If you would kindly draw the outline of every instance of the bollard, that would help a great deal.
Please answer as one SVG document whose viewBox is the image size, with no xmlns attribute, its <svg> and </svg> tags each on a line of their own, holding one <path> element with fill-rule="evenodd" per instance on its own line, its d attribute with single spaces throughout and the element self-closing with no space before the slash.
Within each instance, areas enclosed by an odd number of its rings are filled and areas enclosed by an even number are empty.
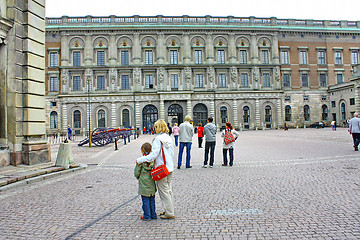
<svg viewBox="0 0 360 240">
<path fill-rule="evenodd" d="M 131 137 L 130 133 L 128 137 L 128 141 L 130 144 L 130 135 Z"/>
<path fill-rule="evenodd" d="M 115 139 L 115 150 L 113 151 L 117 151 L 118 149 L 117 139 L 116 141 Z"/>
<path fill-rule="evenodd" d="M 126 145 L 126 137 L 124 135 L 124 145 Z"/>
<path fill-rule="evenodd" d="M 60 143 L 55 165 L 58 166 L 65 167 L 63 168 L 68 169 L 73 162 L 73 158 L 72 153 L 71 143 Z"/>
</svg>

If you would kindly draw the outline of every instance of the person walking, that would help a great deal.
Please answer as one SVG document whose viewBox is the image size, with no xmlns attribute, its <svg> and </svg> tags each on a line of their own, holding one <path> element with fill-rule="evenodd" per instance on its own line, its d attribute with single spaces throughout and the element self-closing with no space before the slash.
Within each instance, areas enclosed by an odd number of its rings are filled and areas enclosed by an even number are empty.
<svg viewBox="0 0 360 240">
<path fill-rule="evenodd" d="M 72 130 L 69 124 L 68 127 L 67 131 L 68 135 L 68 140 L 71 140 L 72 134 Z"/>
<path fill-rule="evenodd" d="M 214 154 L 216 142 L 216 125 L 211 122 L 213 122 L 213 118 L 211 117 L 209 117 L 207 121 L 208 123 L 204 126 L 205 144 L 205 148 L 204 163 L 203 168 L 206 168 L 208 164 L 209 150 L 210 152 L 210 160 L 209 167 L 212 168 L 214 163 Z"/>
<path fill-rule="evenodd" d="M 142 220 L 148 221 L 152 219 L 157 219 L 156 209 L 155 205 L 155 201 L 156 185 L 154 181 L 151 176 L 151 171 L 153 167 L 153 162 L 149 163 L 148 162 L 144 162 L 140 164 L 136 164 L 134 171 L 134 175 L 138 180 L 138 193 L 141 197 L 142 201 L 143 216 L 140 216 Z M 152 147 L 150 143 L 146 142 L 141 147 L 141 151 L 143 156 L 148 155 L 151 151 L 151 147 Z"/>
<path fill-rule="evenodd" d="M 172 128 L 171 128 L 169 123 L 167 123 L 167 126 L 169 130 L 169 132 L 168 133 L 170 137 L 172 133 Z"/>
<path fill-rule="evenodd" d="M 170 174 L 160 180 L 156 181 L 157 189 L 159 193 L 160 199 L 165 209 L 164 213 L 160 213 L 160 218 L 165 219 L 175 219 L 173 200 L 172 185 L 172 174 L 174 170 L 174 145 L 171 137 L 167 134 L 169 130 L 168 129 L 166 124 L 163 120 L 159 120 L 155 122 L 154 127 L 156 135 L 152 143 L 151 151 L 148 155 L 141 157 L 137 159 L 137 163 L 140 164 L 144 162 L 154 162 L 154 168 L 164 164 L 162 153 L 163 150 L 165 156 L 166 162 L 166 166 Z"/>
<path fill-rule="evenodd" d="M 226 129 L 221 133 L 221 137 L 224 138 L 223 145 L 223 162 L 222 166 L 228 166 L 227 153 L 229 150 L 229 158 L 230 156 L 229 166 L 233 166 L 234 156 L 234 146 L 235 140 L 239 137 L 239 133 L 236 131 L 234 129 L 230 122 L 227 122 L 226 125 Z M 225 138 L 227 138 L 229 134 L 231 134 L 234 141 L 227 141 L 229 140 Z"/>
<path fill-rule="evenodd" d="M 360 141 L 360 118 L 357 116 L 360 115 L 356 112 L 355 111 L 354 116 L 349 122 L 349 133 L 352 135 L 354 146 L 353 146 L 355 151 L 356 151 L 360 150 L 358 148 Z"/>
<path fill-rule="evenodd" d="M 202 126 L 202 123 L 199 123 L 198 126 L 198 147 L 201 148 L 202 148 L 203 137 L 203 133 L 204 129 Z"/>
<path fill-rule="evenodd" d="M 176 148 L 178 145 L 179 132 L 179 128 L 177 123 L 175 123 L 173 128 L 172 129 L 173 134 L 174 134 Z"/>
<path fill-rule="evenodd" d="M 194 134 L 193 127 L 190 123 L 191 118 L 188 114 L 185 118 L 185 122 L 181 123 L 179 127 L 179 138 L 180 144 L 178 158 L 178 165 L 177 167 L 179 170 L 182 164 L 182 157 L 184 148 L 186 147 L 186 168 L 193 168 L 190 164 L 191 154 L 190 155 L 191 150 L 193 134 Z"/>
<path fill-rule="evenodd" d="M 334 131 L 336 131 L 336 122 L 334 119 L 331 123 L 332 129 Z"/>
</svg>

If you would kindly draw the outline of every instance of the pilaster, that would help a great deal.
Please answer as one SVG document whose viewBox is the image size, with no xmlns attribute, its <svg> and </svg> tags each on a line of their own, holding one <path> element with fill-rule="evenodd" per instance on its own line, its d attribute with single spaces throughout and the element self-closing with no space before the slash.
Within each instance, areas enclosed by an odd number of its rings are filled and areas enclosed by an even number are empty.
<svg viewBox="0 0 360 240">
<path fill-rule="evenodd" d="M 68 37 L 65 32 L 64 34 L 62 31 L 61 36 L 61 66 L 64 67 L 68 66 L 69 64 L 69 48 Z"/>
<path fill-rule="evenodd" d="M 91 38 L 91 34 L 86 34 L 85 39 L 85 47 L 84 51 L 85 57 L 85 65 L 87 66 L 91 66 L 93 63 L 93 48 Z"/>
<path fill-rule="evenodd" d="M 184 35 L 183 33 L 183 45 L 182 49 L 183 59 L 183 64 L 185 64 L 186 65 L 191 63 L 191 56 L 190 41 L 190 37 L 189 33 L 185 33 Z"/>
<path fill-rule="evenodd" d="M 111 103 L 111 124 L 112 128 L 116 128 L 117 127 L 116 120 L 116 105 L 113 101 L 113 103 Z"/>
<path fill-rule="evenodd" d="M 207 35 L 206 42 L 206 57 L 207 55 L 206 59 L 208 64 L 213 64 L 214 62 L 214 48 L 213 43 L 212 34 L 208 33 Z"/>
<path fill-rule="evenodd" d="M 163 33 L 159 33 L 158 36 L 157 51 L 157 60 L 158 64 L 162 64 L 161 65 L 165 64 L 166 54 L 166 48 L 165 44 L 164 35 Z"/>
<path fill-rule="evenodd" d="M 117 55 L 117 49 L 115 39 L 115 34 L 113 33 L 110 34 L 109 49 L 109 65 L 112 66 L 116 65 Z"/>
<path fill-rule="evenodd" d="M 188 99 L 187 102 L 187 115 L 191 116 L 191 118 L 193 118 L 192 107 L 192 103 L 191 99 Z"/>
<path fill-rule="evenodd" d="M 273 42 L 272 40 L 272 63 L 274 64 L 278 64 L 280 63 L 279 58 L 279 54 L 278 39 L 278 35 L 276 34 L 274 34 L 272 38 Z"/>
<path fill-rule="evenodd" d="M 136 115 L 135 119 L 136 127 L 141 129 L 142 128 L 141 119 L 141 113 L 140 104 L 141 103 L 137 102 L 135 104 L 135 117 Z"/>
<path fill-rule="evenodd" d="M 255 102 L 255 116 L 256 126 L 254 127 L 259 127 L 261 126 L 260 115 L 260 104 L 259 99 L 256 99 Z"/>
<path fill-rule="evenodd" d="M 238 117 L 238 113 L 237 100 L 235 99 L 233 99 L 233 126 L 236 128 L 240 127 L 239 126 Z"/>
<path fill-rule="evenodd" d="M 283 121 L 284 119 L 282 115 L 282 103 L 280 98 L 279 97 L 276 101 L 277 105 L 277 126 L 274 126 L 276 127 L 274 128 L 279 127 L 283 125 Z"/>
<path fill-rule="evenodd" d="M 134 33 L 134 37 L 133 52 L 133 64 L 136 65 L 140 65 L 141 63 L 141 49 L 140 38 L 139 33 Z"/>
<path fill-rule="evenodd" d="M 63 132 L 67 132 L 68 122 L 68 120 L 67 115 L 68 117 L 67 107 L 66 103 L 63 103 L 62 106 L 62 130 Z"/>
<path fill-rule="evenodd" d="M 162 96 L 160 96 L 160 113 L 159 111 L 160 115 L 160 119 L 164 120 L 165 122 L 165 109 L 164 98 L 163 100 Z"/>
<path fill-rule="evenodd" d="M 229 60 L 230 64 L 232 64 L 236 63 L 236 52 L 235 39 L 235 35 L 234 33 L 230 33 L 229 36 L 229 52 L 228 50 L 229 56 Z"/>
<path fill-rule="evenodd" d="M 251 34 L 250 39 L 250 46 L 251 52 L 250 50 L 251 62 L 253 64 L 258 64 L 259 62 L 259 56 L 257 43 L 256 34 Z"/>
</svg>

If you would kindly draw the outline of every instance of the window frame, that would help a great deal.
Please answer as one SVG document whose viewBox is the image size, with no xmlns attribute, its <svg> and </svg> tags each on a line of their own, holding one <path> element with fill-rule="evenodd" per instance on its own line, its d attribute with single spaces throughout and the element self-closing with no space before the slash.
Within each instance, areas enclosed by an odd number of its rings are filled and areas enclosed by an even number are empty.
<svg viewBox="0 0 360 240">
<path fill-rule="evenodd" d="M 129 90 L 130 88 L 130 76 L 126 74 L 122 74 L 121 77 L 121 89 L 124 90 Z"/>
<path fill-rule="evenodd" d="M 49 54 L 49 67 L 58 67 L 59 65 L 58 59 L 59 53 L 56 51 L 50 51 Z"/>
<path fill-rule="evenodd" d="M 262 73 L 262 78 L 263 82 L 262 80 L 263 85 L 261 85 L 265 88 L 270 88 L 271 86 L 270 73 L 266 72 Z M 266 78 L 264 77 L 267 76 Z"/>
<path fill-rule="evenodd" d="M 289 65 L 290 64 L 289 57 L 289 51 L 287 50 L 281 50 L 280 55 L 281 60 L 281 64 L 285 65 Z"/>
<path fill-rule="evenodd" d="M 58 77 L 56 76 L 50 76 L 49 79 L 49 92 L 58 92 L 59 90 L 59 84 Z M 53 80 L 56 79 L 56 81 Z"/>
<path fill-rule="evenodd" d="M 103 50 L 97 50 L 96 53 L 96 60 L 97 66 L 105 66 L 105 51 Z"/>
<path fill-rule="evenodd" d="M 299 53 L 299 64 L 302 65 L 308 65 L 308 51 L 306 50 L 300 50 Z"/>
<path fill-rule="evenodd" d="M 153 50 L 145 50 L 144 55 L 145 53 L 145 65 L 153 65 Z"/>
<path fill-rule="evenodd" d="M 225 64 L 225 50 L 223 49 L 218 49 L 217 52 L 217 61 L 218 59 L 217 63 L 220 64 Z"/>
<path fill-rule="evenodd" d="M 221 88 L 226 88 L 226 74 L 224 73 L 219 73 L 218 76 L 218 87 Z"/>
<path fill-rule="evenodd" d="M 317 54 L 318 65 L 326 65 L 326 51 L 324 50 L 319 50 L 318 49 Z"/>
<path fill-rule="evenodd" d="M 170 74 L 171 90 L 178 90 L 178 74 Z"/>
<path fill-rule="evenodd" d="M 148 89 L 154 89 L 154 76 L 151 74 L 146 74 L 145 77 L 145 88 Z"/>
<path fill-rule="evenodd" d="M 106 75 L 97 75 L 96 78 L 96 84 L 97 82 L 96 86 L 97 86 L 96 90 L 102 91 L 106 89 L 105 76 Z"/>
<path fill-rule="evenodd" d="M 249 87 L 249 77 L 248 73 L 240 73 L 240 81 L 241 85 L 239 86 L 244 87 Z M 246 77 L 244 80 L 245 75 Z M 245 83 L 247 84 L 244 84 Z"/>
<path fill-rule="evenodd" d="M 196 64 L 201 64 L 203 63 L 202 54 L 203 56 L 202 51 L 202 50 L 194 50 L 195 65 Z"/>
<path fill-rule="evenodd" d="M 73 75 L 75 76 L 72 76 L 72 90 L 75 91 L 80 91 L 81 89 L 81 76 L 77 75 Z M 75 87 L 76 85 L 76 89 Z"/>
<path fill-rule="evenodd" d="M 248 54 L 246 49 L 240 49 L 239 54 L 239 59 L 240 57 L 239 62 L 241 64 L 248 64 Z"/>
<path fill-rule="evenodd" d="M 76 67 L 82 66 L 81 65 L 81 51 L 73 51 L 72 54 L 73 58 L 72 61 L 73 59 L 72 65 Z"/>
<path fill-rule="evenodd" d="M 169 51 L 170 57 L 170 64 L 173 65 L 177 65 L 178 63 L 178 51 L 176 50 L 171 50 Z"/>
<path fill-rule="evenodd" d="M 203 74 L 195 74 L 195 87 L 198 88 L 204 88 L 204 78 Z"/>
<path fill-rule="evenodd" d="M 121 58 L 121 65 L 124 66 L 128 66 L 129 64 L 129 51 L 127 50 L 121 50 L 120 54 Z"/>
</svg>

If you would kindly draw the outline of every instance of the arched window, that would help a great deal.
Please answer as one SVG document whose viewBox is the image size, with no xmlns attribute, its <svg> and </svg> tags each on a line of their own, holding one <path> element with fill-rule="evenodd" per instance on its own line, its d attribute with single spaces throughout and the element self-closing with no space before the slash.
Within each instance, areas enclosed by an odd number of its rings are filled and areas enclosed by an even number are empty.
<svg viewBox="0 0 360 240">
<path fill-rule="evenodd" d="M 341 106 L 341 112 L 342 120 L 345 120 L 346 118 L 346 107 L 345 103 L 342 103 Z"/>
<path fill-rule="evenodd" d="M 228 118 L 227 108 L 224 106 L 223 105 L 220 109 L 221 123 L 226 123 Z"/>
<path fill-rule="evenodd" d="M 122 126 L 126 128 L 129 128 L 130 126 L 130 113 L 128 109 L 124 109 L 122 112 Z"/>
<path fill-rule="evenodd" d="M 270 123 L 268 122 L 272 122 L 272 110 L 271 106 L 267 105 L 265 108 L 265 122 Z"/>
<path fill-rule="evenodd" d="M 97 116 L 98 114 L 98 120 L 97 118 L 98 122 L 98 127 L 105 127 L 105 121 L 106 123 L 105 119 L 106 121 L 105 112 L 105 111 L 101 109 L 100 111 L 99 109 Z"/>
<path fill-rule="evenodd" d="M 305 121 L 309 121 L 310 119 L 310 107 L 307 105 L 305 105 L 304 108 L 304 119 Z"/>
<path fill-rule="evenodd" d="M 73 113 L 73 124 L 74 128 L 81 128 L 81 114 L 79 110 L 75 110 Z"/>
<path fill-rule="evenodd" d="M 200 104 L 196 104 L 193 109 L 193 121 L 194 125 L 198 125 L 200 123 L 204 124 L 203 125 L 203 126 L 207 123 L 208 113 L 207 108 L 204 104 L 198 103 Z"/>
<path fill-rule="evenodd" d="M 328 120 L 328 109 L 327 105 L 322 105 L 322 120 L 324 121 Z"/>
<path fill-rule="evenodd" d="M 243 122 L 245 123 L 249 123 L 250 121 L 250 108 L 248 106 L 244 106 L 243 109 Z"/>
<path fill-rule="evenodd" d="M 58 115 L 57 112 L 53 111 L 50 113 L 50 128 L 52 129 L 56 129 L 58 128 L 57 119 Z"/>
<path fill-rule="evenodd" d="M 285 108 L 285 121 L 291 121 L 291 106 L 287 105 Z"/>
<path fill-rule="evenodd" d="M 146 105 L 143 109 L 142 113 L 143 115 L 143 127 L 146 127 L 148 131 L 151 128 L 153 128 L 154 124 L 158 119 L 158 112 L 157 108 L 153 105 Z"/>
</svg>

